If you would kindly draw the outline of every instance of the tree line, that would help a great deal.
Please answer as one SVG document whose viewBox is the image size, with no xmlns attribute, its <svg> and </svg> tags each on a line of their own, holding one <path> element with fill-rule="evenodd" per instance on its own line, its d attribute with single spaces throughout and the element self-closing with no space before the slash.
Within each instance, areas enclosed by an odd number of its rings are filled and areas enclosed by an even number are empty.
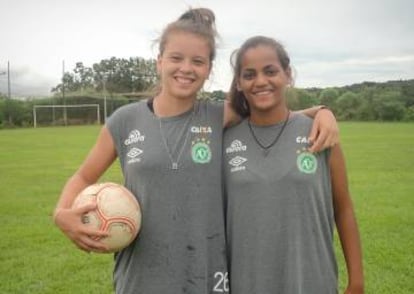
<svg viewBox="0 0 414 294">
<path fill-rule="evenodd" d="M 122 93 L 141 92 L 157 84 L 156 60 L 152 59 L 147 60 L 139 57 L 132 57 L 128 59 L 113 57 L 109 59 L 104 59 L 99 62 L 94 64 L 90 67 L 85 66 L 82 62 L 78 62 L 72 72 L 65 72 L 62 79 L 62 82 L 55 87 L 51 89 L 51 92 L 59 95 L 65 91 L 70 92 L 78 92 L 93 91 L 100 92 L 104 90 L 111 94 L 116 93 Z"/>
<path fill-rule="evenodd" d="M 5 94 L 0 93 L 0 128 L 33 126 L 33 105 L 83 104 L 98 104 L 102 114 L 105 106 L 109 115 L 118 107 L 151 94 L 151 89 L 155 89 L 158 82 L 156 67 L 156 62 L 153 58 L 148 60 L 138 57 L 132 57 L 128 59 L 112 57 L 108 59 L 104 59 L 90 67 L 86 66 L 81 62 L 76 63 L 75 68 L 69 72 L 65 72 L 60 83 L 51 89 L 52 96 L 43 98 L 34 98 L 22 100 L 14 99 L 8 99 Z M 414 121 L 414 79 L 379 83 L 373 82 L 364 82 L 342 87 L 316 88 L 290 88 L 287 94 L 290 109 L 302 109 L 321 104 L 325 105 L 333 111 L 338 120 L 371 121 Z M 227 89 L 210 92 L 204 92 L 199 95 L 206 99 L 222 100 L 226 98 Z M 77 109 L 72 111 L 71 118 L 78 123 L 82 123 L 82 117 L 89 117 L 88 122 L 93 114 L 82 112 Z M 50 118 L 43 116 L 44 121 L 51 121 L 55 124 L 65 124 L 61 119 Z M 62 117 L 64 109 L 53 111 L 53 116 Z M 105 120 L 102 116 L 100 123 Z"/>
<path fill-rule="evenodd" d="M 408 80 L 390 81 L 381 83 L 369 82 L 365 82 L 342 87 L 322 88 L 295 89 L 289 98 L 292 108 L 304 108 L 311 105 L 322 104 L 327 106 L 333 110 L 338 120 L 371 121 L 414 121 L 414 79 Z"/>
</svg>

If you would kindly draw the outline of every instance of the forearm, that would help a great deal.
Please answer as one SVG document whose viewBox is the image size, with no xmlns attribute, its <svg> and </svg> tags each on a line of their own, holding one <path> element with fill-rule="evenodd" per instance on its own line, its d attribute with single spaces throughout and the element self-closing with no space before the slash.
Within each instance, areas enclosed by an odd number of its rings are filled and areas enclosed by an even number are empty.
<svg viewBox="0 0 414 294">
<path fill-rule="evenodd" d="M 62 191 L 53 213 L 53 219 L 56 223 L 56 218 L 62 209 L 67 209 L 71 208 L 73 202 L 77 195 L 86 187 L 92 183 L 88 182 L 77 173 L 75 173 L 67 182 L 64 187 Z"/>
<path fill-rule="evenodd" d="M 77 171 L 66 183 L 63 189 L 55 211 L 61 208 L 70 208 L 74 199 L 79 193 L 82 190 L 87 186 L 95 183 L 113 162 L 116 157 L 116 151 L 111 137 L 106 127 L 103 127 L 96 143 L 89 153 L 85 160 Z"/>
<path fill-rule="evenodd" d="M 301 113 L 313 119 L 314 118 L 315 118 L 317 113 L 322 109 L 327 109 L 326 107 L 322 105 L 317 105 L 319 106 L 314 106 L 306 109 L 295 111 Z"/>
<path fill-rule="evenodd" d="M 362 253 L 360 238 L 359 234 L 356 220 L 354 214 L 353 209 L 348 209 L 336 216 L 336 221 L 338 233 L 343 251 L 346 264 L 347 268 L 348 278 L 348 284 L 350 287 L 357 288 L 363 290 L 364 284 L 363 274 Z"/>
<path fill-rule="evenodd" d="M 74 198 L 87 186 L 92 183 L 88 182 L 77 173 L 75 173 L 67 182 L 62 190 L 61 195 L 58 202 L 56 206 L 56 209 L 63 208 L 70 208 L 72 205 Z"/>
</svg>

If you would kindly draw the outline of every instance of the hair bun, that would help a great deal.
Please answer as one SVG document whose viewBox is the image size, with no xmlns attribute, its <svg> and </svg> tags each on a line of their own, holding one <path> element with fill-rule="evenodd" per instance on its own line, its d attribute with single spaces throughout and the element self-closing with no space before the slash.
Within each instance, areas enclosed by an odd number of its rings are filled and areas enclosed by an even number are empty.
<svg viewBox="0 0 414 294">
<path fill-rule="evenodd" d="M 175 21 L 168 24 L 157 41 L 159 42 L 159 53 L 162 55 L 165 49 L 166 44 L 168 40 L 169 35 L 174 32 L 182 32 L 194 34 L 203 38 L 207 40 L 210 51 L 210 62 L 214 61 L 216 54 L 216 38 L 218 35 L 215 25 L 215 16 L 212 10 L 205 8 L 198 8 L 194 9 L 189 9 L 184 13 Z"/>
<path fill-rule="evenodd" d="M 213 12 L 209 9 L 205 8 L 198 8 L 196 9 L 191 9 L 186 12 L 180 16 L 179 20 L 187 20 L 191 21 L 195 23 L 201 23 L 205 24 L 209 26 L 213 26 L 215 22 L 215 16 Z"/>
</svg>

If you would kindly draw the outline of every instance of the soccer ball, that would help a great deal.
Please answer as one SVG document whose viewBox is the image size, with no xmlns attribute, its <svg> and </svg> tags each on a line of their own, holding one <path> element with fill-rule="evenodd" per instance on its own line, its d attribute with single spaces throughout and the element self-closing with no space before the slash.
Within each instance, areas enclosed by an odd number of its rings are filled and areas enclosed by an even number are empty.
<svg viewBox="0 0 414 294">
<path fill-rule="evenodd" d="M 96 202 L 97 206 L 95 210 L 90 211 L 82 216 L 82 222 L 100 230 L 103 230 L 109 233 L 109 236 L 100 240 L 109 248 L 107 253 L 116 252 L 128 246 L 135 238 L 140 230 L 141 222 L 141 214 L 139 204 L 135 197 L 128 189 L 121 185 L 109 182 L 104 183 L 98 183 L 88 186 L 78 194 L 73 203 L 72 207 L 75 208 L 86 205 L 91 202 Z"/>
</svg>

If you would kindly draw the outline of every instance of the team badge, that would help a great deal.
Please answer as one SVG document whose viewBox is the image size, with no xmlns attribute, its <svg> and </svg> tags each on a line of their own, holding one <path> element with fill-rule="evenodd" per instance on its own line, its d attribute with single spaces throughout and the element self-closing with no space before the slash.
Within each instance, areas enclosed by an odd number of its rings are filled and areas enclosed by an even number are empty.
<svg viewBox="0 0 414 294">
<path fill-rule="evenodd" d="M 196 142 L 192 147 L 191 153 L 193 161 L 196 163 L 204 164 L 210 162 L 212 155 L 210 147 L 205 140 L 201 140 L 201 141 Z"/>
<path fill-rule="evenodd" d="M 307 174 L 312 174 L 316 172 L 318 163 L 316 156 L 311 153 L 307 152 L 303 152 L 298 155 L 297 160 L 297 166 L 300 171 Z"/>
</svg>

